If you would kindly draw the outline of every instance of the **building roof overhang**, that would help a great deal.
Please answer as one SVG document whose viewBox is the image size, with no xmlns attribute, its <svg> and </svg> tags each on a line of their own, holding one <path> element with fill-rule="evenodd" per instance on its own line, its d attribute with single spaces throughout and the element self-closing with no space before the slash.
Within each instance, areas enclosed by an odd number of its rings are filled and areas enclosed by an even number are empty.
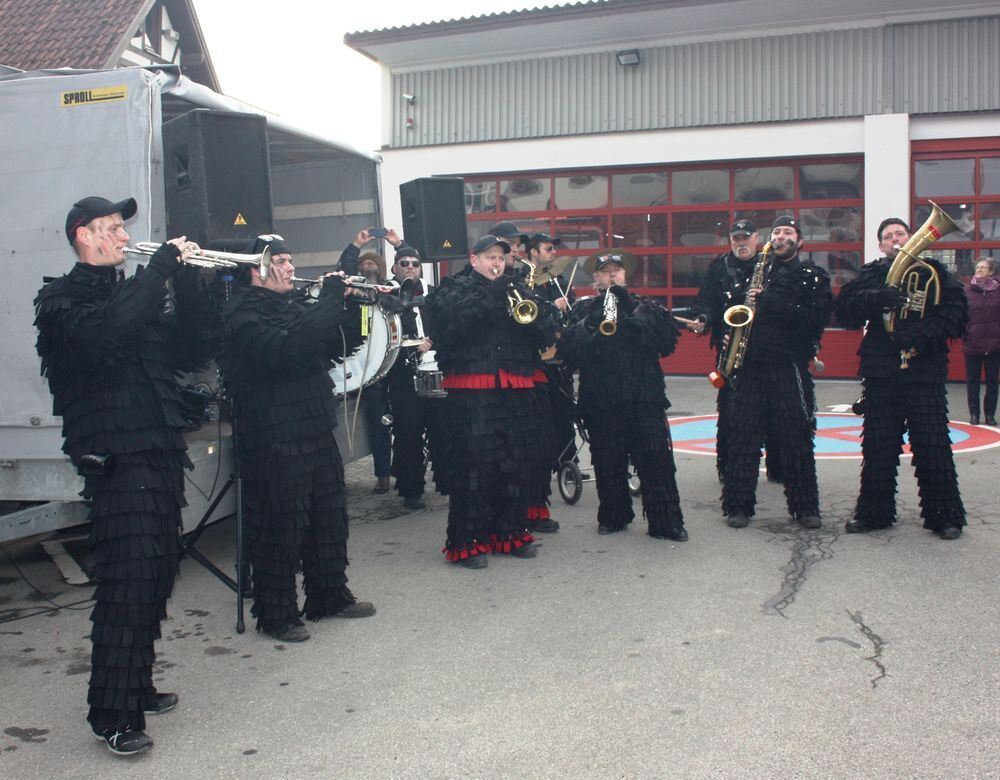
<svg viewBox="0 0 1000 780">
<path fill-rule="evenodd" d="M 740 37 L 763 37 L 785 32 L 908 23 L 1000 14 L 996 0 L 957 0 L 947 5 L 935 0 L 706 0 L 593 0 L 587 2 L 345 34 L 345 45 L 393 70 L 534 57 L 591 50 L 598 51 Z"/>
</svg>

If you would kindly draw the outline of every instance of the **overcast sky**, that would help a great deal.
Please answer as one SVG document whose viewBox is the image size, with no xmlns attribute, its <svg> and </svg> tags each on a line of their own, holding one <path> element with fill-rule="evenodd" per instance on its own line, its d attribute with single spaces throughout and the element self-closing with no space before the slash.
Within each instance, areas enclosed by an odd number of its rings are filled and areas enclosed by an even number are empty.
<svg viewBox="0 0 1000 780">
<path fill-rule="evenodd" d="M 343 44 L 344 33 L 482 15 L 488 13 L 567 4 L 556 0 L 548 2 L 515 2 L 500 0 L 343 0 L 330 3 L 319 0 L 193 0 L 223 92 L 276 114 L 300 127 L 371 152 L 380 145 L 380 66 Z"/>
</svg>

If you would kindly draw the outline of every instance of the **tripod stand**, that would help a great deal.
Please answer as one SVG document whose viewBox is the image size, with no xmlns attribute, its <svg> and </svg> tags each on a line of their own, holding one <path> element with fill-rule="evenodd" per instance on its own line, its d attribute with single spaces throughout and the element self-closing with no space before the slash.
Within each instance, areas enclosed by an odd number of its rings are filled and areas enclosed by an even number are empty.
<svg viewBox="0 0 1000 780">
<path fill-rule="evenodd" d="M 247 577 L 245 556 L 243 482 L 241 477 L 236 437 L 234 432 L 233 441 L 234 467 L 226 482 L 205 512 L 194 529 L 185 537 L 182 549 L 184 553 L 199 563 L 224 584 L 237 594 L 237 608 L 236 631 L 241 634 L 245 632 L 244 611 L 244 596 Z M 195 547 L 214 511 L 233 485 L 236 490 L 236 544 L 235 579 L 220 569 Z"/>
</svg>

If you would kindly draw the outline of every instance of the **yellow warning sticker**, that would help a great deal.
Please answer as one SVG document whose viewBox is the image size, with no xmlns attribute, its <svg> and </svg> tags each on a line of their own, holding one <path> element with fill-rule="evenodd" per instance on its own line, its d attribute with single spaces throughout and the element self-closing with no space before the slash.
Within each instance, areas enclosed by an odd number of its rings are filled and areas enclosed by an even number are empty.
<svg viewBox="0 0 1000 780">
<path fill-rule="evenodd" d="M 446 238 L 442 245 L 442 248 L 452 248 L 452 243 L 447 239 Z"/>
<path fill-rule="evenodd" d="M 237 213 L 234 220 L 233 225 L 236 226 L 246 226 L 247 222 L 241 213 Z"/>
<path fill-rule="evenodd" d="M 371 311 L 369 306 L 365 305 L 360 307 L 361 313 L 361 333 L 362 337 L 367 337 L 370 332 Z"/>
<path fill-rule="evenodd" d="M 61 93 L 60 105 L 64 107 L 97 104 L 127 100 L 127 85 L 118 86 L 104 87 L 82 90 L 66 91 Z"/>
</svg>

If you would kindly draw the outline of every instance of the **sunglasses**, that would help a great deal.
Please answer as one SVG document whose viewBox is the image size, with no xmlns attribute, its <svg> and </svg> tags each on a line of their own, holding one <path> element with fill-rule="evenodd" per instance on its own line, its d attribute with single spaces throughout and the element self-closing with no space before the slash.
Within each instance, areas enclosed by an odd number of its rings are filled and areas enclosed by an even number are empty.
<svg viewBox="0 0 1000 780">
<path fill-rule="evenodd" d="M 411 267 L 414 268 L 419 268 L 421 265 L 421 261 L 417 260 L 409 260 L 404 259 L 396 261 L 398 265 L 403 268 Z"/>
</svg>

